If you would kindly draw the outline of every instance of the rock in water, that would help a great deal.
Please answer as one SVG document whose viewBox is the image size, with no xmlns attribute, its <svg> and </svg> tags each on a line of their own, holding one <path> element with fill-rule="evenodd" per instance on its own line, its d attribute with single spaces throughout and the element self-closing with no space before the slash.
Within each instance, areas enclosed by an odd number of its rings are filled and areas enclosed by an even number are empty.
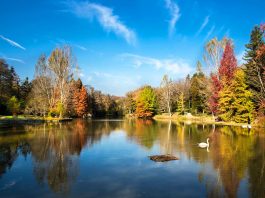
<svg viewBox="0 0 265 198">
<path fill-rule="evenodd" d="M 163 162 L 175 160 L 179 160 L 180 159 L 176 157 L 171 155 L 152 155 L 154 156 L 149 156 L 150 160 L 157 162 Z"/>
</svg>

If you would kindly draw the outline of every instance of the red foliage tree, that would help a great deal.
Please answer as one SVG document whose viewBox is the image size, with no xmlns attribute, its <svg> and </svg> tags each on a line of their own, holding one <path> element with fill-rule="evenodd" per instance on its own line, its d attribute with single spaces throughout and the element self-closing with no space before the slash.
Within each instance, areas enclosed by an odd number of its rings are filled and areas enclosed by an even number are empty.
<svg viewBox="0 0 265 198">
<path fill-rule="evenodd" d="M 224 83 L 230 83 L 233 77 L 237 67 L 237 61 L 235 57 L 233 48 L 231 44 L 231 41 L 228 41 L 225 48 L 224 53 L 222 57 L 220 66 L 218 71 L 219 73 L 219 80 L 224 81 L 226 82 Z"/>
<path fill-rule="evenodd" d="M 217 75 L 216 74 L 212 74 L 211 77 L 211 95 L 208 100 L 208 104 L 210 111 L 214 114 L 216 114 L 218 109 L 218 103 L 219 97 L 219 93 L 222 87 L 220 80 L 219 80 Z"/>
<path fill-rule="evenodd" d="M 208 106 L 210 111 L 214 114 L 216 114 L 218 110 L 218 107 L 219 93 L 222 88 L 222 83 L 230 83 L 233 77 L 237 67 L 237 62 L 235 57 L 233 48 L 231 42 L 232 41 L 228 41 L 225 48 L 217 74 L 212 74 L 211 77 L 211 95 L 208 100 Z"/>
</svg>

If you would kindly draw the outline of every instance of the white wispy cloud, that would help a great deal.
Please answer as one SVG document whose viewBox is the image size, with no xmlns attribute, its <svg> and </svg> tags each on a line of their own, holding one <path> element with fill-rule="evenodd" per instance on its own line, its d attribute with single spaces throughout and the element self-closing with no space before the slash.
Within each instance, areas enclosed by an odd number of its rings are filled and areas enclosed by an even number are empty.
<svg viewBox="0 0 265 198">
<path fill-rule="evenodd" d="M 209 22 L 209 17 L 211 16 L 206 16 L 204 20 L 196 34 L 197 37 L 207 25 Z"/>
<path fill-rule="evenodd" d="M 21 59 L 8 57 L 3 56 L 5 57 L 0 57 L 1 58 L 3 59 L 12 61 L 24 64 L 26 63 Z"/>
<path fill-rule="evenodd" d="M 175 74 L 185 75 L 189 74 L 192 70 L 192 68 L 186 60 L 182 59 L 160 59 L 149 57 L 139 55 L 135 54 L 126 53 L 119 55 L 123 58 L 130 59 L 133 63 L 135 67 L 139 67 L 143 65 L 148 65 L 153 66 L 157 69 L 163 69 L 167 71 L 168 72 Z"/>
<path fill-rule="evenodd" d="M 87 48 L 83 46 L 75 44 L 74 46 L 84 51 L 87 51 Z"/>
<path fill-rule="evenodd" d="M 206 36 L 204 40 L 206 40 L 211 36 L 215 29 L 215 26 L 212 26 L 210 30 L 208 31 Z"/>
<path fill-rule="evenodd" d="M 180 13 L 180 9 L 179 7 L 174 1 L 170 0 L 165 0 L 166 6 L 167 8 L 170 12 L 171 18 L 169 22 L 169 34 L 172 35 L 174 33 L 175 29 L 176 22 L 178 21 L 181 15 Z"/>
<path fill-rule="evenodd" d="M 26 48 L 25 48 L 21 45 L 14 41 L 1 35 L 0 34 L 0 38 L 7 42 L 11 45 L 13 46 L 21 49 L 26 50 Z"/>
<path fill-rule="evenodd" d="M 128 43 L 134 45 L 136 42 L 136 35 L 134 31 L 129 28 L 123 23 L 120 21 L 119 16 L 114 14 L 112 9 L 108 7 L 99 4 L 87 2 L 79 2 L 81 3 L 73 2 L 69 2 L 71 3 L 67 3 L 67 5 L 70 9 L 70 11 L 79 17 L 86 18 L 91 20 L 95 18 L 96 18 L 103 28 L 107 31 L 111 31 L 120 36 L 124 38 L 127 42 Z"/>
</svg>

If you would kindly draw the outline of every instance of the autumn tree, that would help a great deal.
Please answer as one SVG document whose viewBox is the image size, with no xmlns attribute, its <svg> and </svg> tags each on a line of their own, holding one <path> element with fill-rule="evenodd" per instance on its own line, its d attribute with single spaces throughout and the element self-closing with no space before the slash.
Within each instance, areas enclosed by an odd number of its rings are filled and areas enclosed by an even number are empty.
<svg viewBox="0 0 265 198">
<path fill-rule="evenodd" d="M 54 82 L 51 77 L 51 72 L 48 66 L 47 60 L 45 55 L 43 53 L 39 58 L 35 66 L 35 70 L 34 79 L 32 82 L 32 88 L 30 94 L 29 100 L 26 106 L 27 112 L 30 113 L 45 115 L 53 108 L 55 107 L 56 96 L 55 95 L 55 89 Z"/>
<path fill-rule="evenodd" d="M 219 93 L 222 87 L 222 86 L 217 74 L 211 74 L 210 81 L 210 91 L 211 93 L 208 99 L 208 107 L 209 109 L 212 113 L 212 115 L 216 115 L 217 111 L 218 111 L 218 107 Z"/>
<path fill-rule="evenodd" d="M 223 38 L 223 39 L 219 41 L 216 37 L 206 43 L 204 47 L 204 53 L 203 58 L 205 62 L 209 69 L 210 73 L 214 73 L 218 72 L 218 67 L 219 69 L 221 59 L 227 42 L 228 41 L 227 38 Z"/>
<path fill-rule="evenodd" d="M 252 100 L 252 94 L 248 89 L 247 91 L 246 79 L 244 71 L 241 69 L 237 69 L 233 79 L 230 84 L 224 84 L 224 88 L 220 91 L 219 108 L 220 117 L 225 121 L 231 121 L 247 123 L 249 118 L 251 121 L 253 118 L 253 114 L 254 106 Z"/>
<path fill-rule="evenodd" d="M 184 93 L 182 92 L 181 91 L 177 100 L 177 111 L 179 114 L 183 114 L 185 109 Z"/>
<path fill-rule="evenodd" d="M 172 96 L 173 92 L 172 83 L 171 79 L 169 79 L 168 75 L 164 75 L 162 80 L 161 83 L 160 88 L 161 86 L 161 96 L 162 96 L 161 98 L 162 102 L 166 107 L 170 117 L 172 116 Z"/>
<path fill-rule="evenodd" d="M 211 76 L 211 83 L 210 87 L 211 93 L 209 98 L 208 99 L 208 106 L 213 115 L 215 115 L 218 111 L 218 102 L 220 98 L 219 93 L 222 89 L 223 85 L 227 83 L 229 84 L 231 81 L 233 77 L 235 71 L 237 67 L 237 63 L 232 46 L 231 41 L 226 41 L 226 44 L 224 52 L 221 59 L 219 68 L 217 73 L 212 73 Z"/>
<path fill-rule="evenodd" d="M 56 91 L 58 95 L 58 99 L 57 103 L 65 107 L 66 106 L 67 98 L 69 95 L 69 82 L 70 78 L 72 75 L 72 70 L 75 66 L 71 52 L 71 51 L 70 47 L 66 46 L 62 48 L 56 48 L 51 54 L 48 60 L 48 66 L 51 72 L 55 86 Z M 62 111 L 59 113 L 60 119 L 63 115 Z"/>
<path fill-rule="evenodd" d="M 235 71 L 237 67 L 237 62 L 231 42 L 232 41 L 228 41 L 225 48 L 219 69 L 218 70 L 220 78 L 220 80 L 226 83 L 230 83 L 234 75 Z"/>
<path fill-rule="evenodd" d="M 145 86 L 141 91 L 137 99 L 136 108 L 136 113 L 137 117 L 142 118 L 147 118 L 151 117 L 156 113 L 157 105 L 157 99 L 154 91 L 152 87 L 148 86 Z"/>
<path fill-rule="evenodd" d="M 79 93 L 78 99 L 78 103 L 76 107 L 76 110 L 78 117 L 84 117 L 88 112 L 88 96 L 86 88 L 82 85 L 82 86 Z"/>
<path fill-rule="evenodd" d="M 126 94 L 125 102 L 125 106 L 126 110 L 127 113 L 132 114 L 135 112 L 136 108 L 136 101 L 135 101 L 133 93 L 129 92 Z"/>
</svg>

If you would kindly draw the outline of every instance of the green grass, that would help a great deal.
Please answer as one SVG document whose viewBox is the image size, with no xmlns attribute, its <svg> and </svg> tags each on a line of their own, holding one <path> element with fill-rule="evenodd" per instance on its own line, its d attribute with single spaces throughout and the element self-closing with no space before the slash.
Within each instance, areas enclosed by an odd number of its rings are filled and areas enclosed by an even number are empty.
<svg viewBox="0 0 265 198">
<path fill-rule="evenodd" d="M 228 122 L 220 121 L 222 122 L 216 122 L 214 118 L 210 115 L 193 115 L 189 117 L 190 116 L 183 115 L 179 115 L 175 113 L 171 117 L 167 114 L 158 115 L 154 116 L 154 119 L 157 120 L 169 120 L 181 122 L 189 121 L 195 123 L 199 123 L 212 124 L 221 125 L 238 126 L 246 125 L 248 123 L 244 123 Z"/>
<path fill-rule="evenodd" d="M 36 116 L 26 115 L 22 115 L 14 116 L 10 115 L 6 116 L 1 116 L 0 114 L 0 120 L 26 120 L 24 121 L 31 120 L 37 120 L 52 121 L 62 121 L 70 119 L 68 118 L 63 118 L 47 117 Z"/>
</svg>

